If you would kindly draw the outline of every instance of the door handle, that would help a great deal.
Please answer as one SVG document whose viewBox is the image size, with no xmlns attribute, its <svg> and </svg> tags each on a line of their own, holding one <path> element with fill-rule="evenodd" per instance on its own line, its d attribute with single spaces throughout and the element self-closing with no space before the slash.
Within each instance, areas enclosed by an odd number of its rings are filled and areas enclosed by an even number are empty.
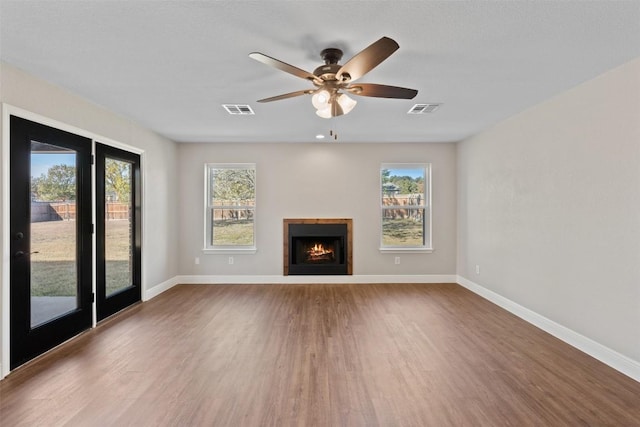
<svg viewBox="0 0 640 427">
<path fill-rule="evenodd" d="M 17 251 L 14 255 L 16 258 L 24 256 L 26 254 L 22 251 Z M 30 254 L 38 254 L 41 252 L 37 251 L 33 251 L 35 252 L 30 252 Z"/>
</svg>

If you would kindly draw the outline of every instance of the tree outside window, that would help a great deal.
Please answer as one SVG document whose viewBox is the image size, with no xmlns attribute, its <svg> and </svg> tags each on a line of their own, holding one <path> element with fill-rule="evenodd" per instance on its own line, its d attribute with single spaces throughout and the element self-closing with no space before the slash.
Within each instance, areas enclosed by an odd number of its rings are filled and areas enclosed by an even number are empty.
<svg viewBox="0 0 640 427">
<path fill-rule="evenodd" d="M 131 198 L 131 173 L 132 167 L 131 163 L 109 158 L 105 158 L 105 192 L 111 202 L 129 203 Z"/>
<path fill-rule="evenodd" d="M 35 200 L 48 201 L 75 201 L 76 197 L 76 169 L 75 165 L 61 164 L 57 164 L 50 167 L 47 172 L 36 178 L 31 177 L 31 192 Z"/>
</svg>

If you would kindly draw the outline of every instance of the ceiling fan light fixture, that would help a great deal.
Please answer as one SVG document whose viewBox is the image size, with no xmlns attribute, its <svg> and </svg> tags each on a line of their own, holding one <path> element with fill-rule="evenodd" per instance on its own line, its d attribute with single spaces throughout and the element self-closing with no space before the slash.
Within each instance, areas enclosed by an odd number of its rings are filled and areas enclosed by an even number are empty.
<svg viewBox="0 0 640 427">
<path fill-rule="evenodd" d="M 338 104 L 339 104 L 343 111 L 343 114 L 347 114 L 354 108 L 357 103 L 358 102 L 349 97 L 345 94 L 342 93 L 337 96 L 336 100 Z"/>
<path fill-rule="evenodd" d="M 317 110 L 316 113 L 319 117 L 326 118 L 330 118 L 335 117 L 349 113 L 355 106 L 358 102 L 342 93 L 329 94 L 325 89 L 316 93 L 312 99 L 312 103 Z M 320 102 L 315 98 L 318 94 L 321 102 Z"/>
<path fill-rule="evenodd" d="M 314 107 L 318 110 L 324 109 L 328 107 L 330 103 L 331 98 L 331 94 L 327 90 L 323 89 L 323 90 L 316 91 L 312 97 L 312 103 Z"/>
<path fill-rule="evenodd" d="M 317 109 L 316 113 L 319 117 L 328 119 L 332 117 L 332 110 L 331 105 L 327 105 L 326 108 L 321 109 Z"/>
<path fill-rule="evenodd" d="M 337 96 L 334 96 L 331 102 L 331 115 L 332 117 L 336 117 L 345 114 L 343 109 L 341 105 L 337 102 L 336 97 Z"/>
</svg>

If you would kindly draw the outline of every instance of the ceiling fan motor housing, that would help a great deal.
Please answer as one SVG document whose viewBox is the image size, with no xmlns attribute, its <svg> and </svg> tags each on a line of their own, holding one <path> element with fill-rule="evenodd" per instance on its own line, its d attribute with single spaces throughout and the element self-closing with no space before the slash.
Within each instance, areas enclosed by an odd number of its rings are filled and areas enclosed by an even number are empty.
<svg viewBox="0 0 640 427">
<path fill-rule="evenodd" d="M 338 64 L 325 64 L 327 65 L 322 65 L 318 67 L 314 70 L 313 74 L 325 81 L 336 80 L 335 76 L 342 66 Z"/>
<path fill-rule="evenodd" d="M 337 64 L 340 60 L 342 58 L 343 54 L 342 50 L 335 48 L 327 48 L 321 51 L 321 57 L 325 62 L 325 64 Z"/>
<path fill-rule="evenodd" d="M 314 70 L 313 74 L 320 78 L 326 82 L 337 81 L 335 76 L 342 67 L 343 66 L 338 64 L 343 55 L 342 50 L 335 48 L 328 48 L 321 51 L 321 56 L 325 63 L 325 64 L 318 67 Z M 348 80 L 348 75 L 346 75 L 340 80 L 344 81 Z"/>
</svg>

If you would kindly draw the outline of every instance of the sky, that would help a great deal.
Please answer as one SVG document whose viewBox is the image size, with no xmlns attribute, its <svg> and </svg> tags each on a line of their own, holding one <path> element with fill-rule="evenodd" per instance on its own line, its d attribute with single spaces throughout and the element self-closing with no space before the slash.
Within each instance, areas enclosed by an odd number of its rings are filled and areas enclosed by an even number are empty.
<svg viewBox="0 0 640 427">
<path fill-rule="evenodd" d="M 47 173 L 48 169 L 52 166 L 61 164 L 73 166 L 75 165 L 75 153 L 31 153 L 31 177 L 35 178 Z"/>
<path fill-rule="evenodd" d="M 424 169 L 422 168 L 408 168 L 404 169 L 391 168 L 387 169 L 390 171 L 390 176 L 409 176 L 414 179 L 419 177 L 423 177 L 424 175 Z"/>
</svg>

